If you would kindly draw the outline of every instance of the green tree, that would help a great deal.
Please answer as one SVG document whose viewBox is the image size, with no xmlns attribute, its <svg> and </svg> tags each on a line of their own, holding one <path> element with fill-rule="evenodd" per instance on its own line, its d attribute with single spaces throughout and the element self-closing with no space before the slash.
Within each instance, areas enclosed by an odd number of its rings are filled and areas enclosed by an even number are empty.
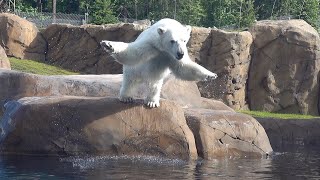
<svg viewBox="0 0 320 180">
<path fill-rule="evenodd" d="M 213 26 L 222 27 L 231 26 L 237 28 L 249 26 L 249 25 L 255 21 L 254 1 L 252 0 L 202 0 L 202 3 L 205 10 L 206 15 L 204 19 L 203 20 L 202 24 L 206 26 Z"/>
<path fill-rule="evenodd" d="M 179 5 L 177 11 L 176 19 L 181 22 L 185 24 L 200 26 L 202 25 L 201 22 L 202 20 L 205 16 L 205 12 L 200 0 L 184 0 L 179 2 L 182 2 L 177 5 Z"/>
<path fill-rule="evenodd" d="M 165 18 L 175 18 L 179 21 L 185 24 L 196 25 L 201 25 L 201 21 L 205 15 L 203 7 L 200 0 L 141 0 L 114 0 L 116 14 L 121 16 L 122 15 L 127 15 L 127 18 L 136 19 L 151 19 L 156 21 Z M 124 8 L 126 11 L 123 12 Z"/>
<path fill-rule="evenodd" d="M 280 18 L 282 17 L 303 19 L 315 27 L 319 27 L 318 21 L 319 17 L 319 0 L 271 0 L 273 1 L 267 0 L 256 0 L 254 5 L 257 13 L 257 16 L 259 20 L 264 19 L 275 19 Z"/>
<path fill-rule="evenodd" d="M 113 5 L 111 1 L 112 0 L 94 0 L 96 1 L 91 1 L 91 4 L 89 1 L 89 15 L 91 18 L 91 23 L 97 24 L 99 25 L 101 24 L 114 23 L 118 20 L 117 19 L 114 15 L 113 10 Z"/>
</svg>

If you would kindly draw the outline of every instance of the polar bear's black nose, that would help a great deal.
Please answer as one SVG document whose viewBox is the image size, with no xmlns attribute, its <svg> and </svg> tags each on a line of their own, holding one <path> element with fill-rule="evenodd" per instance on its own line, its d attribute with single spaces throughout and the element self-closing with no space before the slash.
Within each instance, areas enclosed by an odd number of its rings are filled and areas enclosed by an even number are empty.
<svg viewBox="0 0 320 180">
<path fill-rule="evenodd" d="M 184 52 L 178 52 L 177 55 L 177 59 L 179 59 L 179 60 L 183 58 L 184 54 Z"/>
</svg>

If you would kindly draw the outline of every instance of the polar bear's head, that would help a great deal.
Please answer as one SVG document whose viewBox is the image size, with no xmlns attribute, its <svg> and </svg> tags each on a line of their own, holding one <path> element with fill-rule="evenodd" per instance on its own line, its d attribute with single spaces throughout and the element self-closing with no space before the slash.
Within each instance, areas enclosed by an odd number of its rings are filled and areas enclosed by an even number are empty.
<svg viewBox="0 0 320 180">
<path fill-rule="evenodd" d="M 181 25 L 177 28 L 176 26 L 170 27 L 171 26 L 166 26 L 158 27 L 157 31 L 160 37 L 160 45 L 162 50 L 166 52 L 175 59 L 180 60 L 182 59 L 185 53 L 187 53 L 187 42 L 189 41 L 190 37 L 191 30 L 191 26 L 183 26 Z"/>
</svg>

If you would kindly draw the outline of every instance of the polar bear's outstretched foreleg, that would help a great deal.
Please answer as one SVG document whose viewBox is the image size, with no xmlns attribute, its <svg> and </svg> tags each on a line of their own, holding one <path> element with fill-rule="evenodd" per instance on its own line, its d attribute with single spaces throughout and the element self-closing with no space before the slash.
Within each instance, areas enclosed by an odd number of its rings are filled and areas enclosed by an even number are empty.
<svg viewBox="0 0 320 180">
<path fill-rule="evenodd" d="M 115 58 L 115 60 L 121 64 L 129 66 L 134 66 L 144 62 L 146 62 L 157 56 L 160 52 L 154 48 L 146 43 L 146 44 L 132 43 L 128 43 L 113 41 L 109 41 L 105 40 L 100 42 L 101 47 L 113 57 Z"/>
<path fill-rule="evenodd" d="M 192 81 L 203 81 L 216 79 L 218 77 L 217 74 L 211 72 L 205 68 L 196 63 L 192 61 L 181 62 L 177 61 L 172 61 L 170 64 L 170 69 L 176 77 L 183 80 Z"/>
<path fill-rule="evenodd" d="M 127 63 L 128 56 L 127 58 L 126 56 L 129 44 L 128 43 L 112 41 L 101 41 L 100 44 L 106 52 L 110 53 L 112 57 L 114 57 L 119 63 L 123 64 Z"/>
</svg>

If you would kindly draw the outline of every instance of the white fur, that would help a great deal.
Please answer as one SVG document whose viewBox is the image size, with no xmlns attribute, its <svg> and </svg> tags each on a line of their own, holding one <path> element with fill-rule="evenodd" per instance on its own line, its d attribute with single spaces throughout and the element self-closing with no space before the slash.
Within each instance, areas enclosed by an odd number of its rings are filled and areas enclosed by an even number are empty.
<svg viewBox="0 0 320 180">
<path fill-rule="evenodd" d="M 119 63 L 123 64 L 123 81 L 120 93 L 120 100 L 123 102 L 133 102 L 133 96 L 138 85 L 142 83 L 147 84 L 149 92 L 144 102 L 151 108 L 160 106 L 160 93 L 164 78 L 168 76 L 171 72 L 179 79 L 191 81 L 198 81 L 218 78 L 216 74 L 209 71 L 191 60 L 188 54 L 187 47 L 186 45 L 190 37 L 191 27 L 182 25 L 177 21 L 170 19 L 163 19 L 141 33 L 135 41 L 131 43 L 127 43 L 111 41 L 102 41 L 101 46 L 115 58 Z"/>
</svg>

